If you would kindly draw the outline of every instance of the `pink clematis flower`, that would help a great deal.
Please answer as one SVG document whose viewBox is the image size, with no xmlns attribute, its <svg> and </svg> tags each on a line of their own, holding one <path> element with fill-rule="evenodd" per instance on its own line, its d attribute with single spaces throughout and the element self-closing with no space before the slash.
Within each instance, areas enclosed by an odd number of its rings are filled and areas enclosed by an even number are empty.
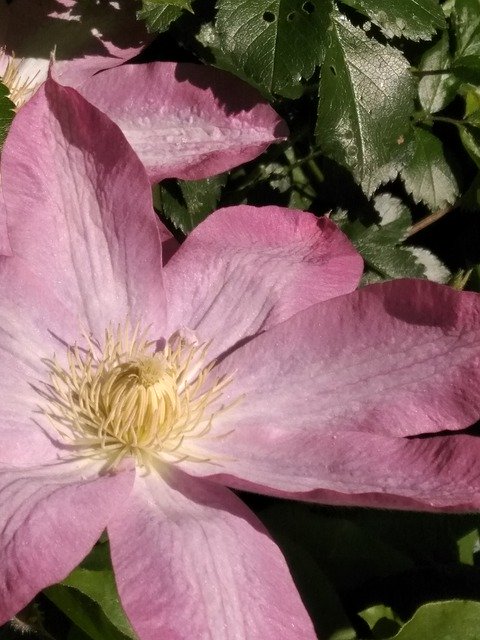
<svg viewBox="0 0 480 640">
<path fill-rule="evenodd" d="M 363 267 L 359 255 L 332 222 L 300 211 L 242 206 L 218 211 L 199 226 L 163 266 L 160 224 L 152 213 L 149 181 L 144 168 L 117 127 L 76 92 L 49 80 L 15 118 L 1 158 L 11 255 L 1 259 L 0 336 L 0 624 L 10 618 L 41 589 L 64 578 L 89 551 L 105 528 L 108 532 L 114 571 L 122 604 L 140 639 L 313 640 L 316 636 L 280 552 L 259 521 L 227 487 L 336 503 L 440 509 L 471 509 L 480 506 L 479 439 L 465 435 L 434 435 L 440 431 L 462 429 L 479 417 L 480 297 L 424 281 L 396 281 L 355 290 Z"/>
</svg>

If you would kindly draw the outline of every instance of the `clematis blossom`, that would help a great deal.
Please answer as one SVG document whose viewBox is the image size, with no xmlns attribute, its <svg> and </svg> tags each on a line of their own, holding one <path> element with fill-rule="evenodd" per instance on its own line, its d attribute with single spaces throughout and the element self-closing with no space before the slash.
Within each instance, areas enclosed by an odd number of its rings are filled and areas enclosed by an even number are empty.
<svg viewBox="0 0 480 640">
<path fill-rule="evenodd" d="M 363 268 L 360 256 L 332 222 L 301 211 L 243 206 L 219 210 L 198 226 L 167 261 L 162 255 L 162 226 L 153 214 L 149 181 L 145 169 L 118 128 L 74 90 L 49 80 L 17 114 L 4 147 L 2 169 L 11 255 L 0 261 L 0 623 L 7 621 L 41 589 L 64 578 L 89 551 L 104 529 L 108 531 L 113 567 L 122 604 L 140 639 L 313 640 L 316 636 L 280 551 L 257 519 L 230 488 L 335 503 L 407 508 L 459 510 L 480 506 L 479 439 L 454 433 L 479 417 L 480 298 L 426 281 L 397 281 L 356 289 Z"/>
</svg>

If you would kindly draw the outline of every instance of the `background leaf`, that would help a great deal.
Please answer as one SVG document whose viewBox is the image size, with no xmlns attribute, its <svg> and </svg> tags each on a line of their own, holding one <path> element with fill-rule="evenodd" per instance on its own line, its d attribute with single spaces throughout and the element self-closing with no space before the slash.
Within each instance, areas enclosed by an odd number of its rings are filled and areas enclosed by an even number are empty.
<svg viewBox="0 0 480 640">
<path fill-rule="evenodd" d="M 360 617 L 366 621 L 372 633 L 373 638 L 378 639 L 386 638 L 397 632 L 401 625 L 401 621 L 397 617 L 390 607 L 383 605 L 374 605 L 359 613 Z"/>
<path fill-rule="evenodd" d="M 78 591 L 60 584 L 52 586 L 45 590 L 45 595 L 92 640 L 127 640 L 136 636 L 127 636 L 121 633 L 116 626 L 113 625 L 103 613 L 100 607 L 95 602 L 83 595 Z"/>
<path fill-rule="evenodd" d="M 420 103 L 424 110 L 429 113 L 434 113 L 440 111 L 451 102 L 455 95 L 458 83 L 452 74 L 438 74 L 436 75 L 425 75 L 420 79 L 418 88 Z M 418 68 L 422 71 L 429 70 L 438 70 L 450 68 L 452 64 L 452 60 L 449 49 L 449 41 L 448 34 L 445 30 L 436 44 L 423 54 Z"/>
<path fill-rule="evenodd" d="M 161 188 L 159 207 L 178 229 L 187 234 L 198 224 L 217 208 L 222 188 L 226 180 L 226 176 L 218 175 L 206 179 L 194 181 L 173 180 L 165 182 Z"/>
<path fill-rule="evenodd" d="M 77 626 L 94 640 L 136 640 L 136 637 L 121 607 L 111 565 L 108 544 L 104 543 L 95 546 L 87 558 L 61 583 L 45 590 L 47 597 L 70 618 L 74 621 Z"/>
<path fill-rule="evenodd" d="M 9 89 L 5 85 L 0 82 L 0 150 L 3 145 L 11 123 L 15 114 L 15 106 L 9 98 Z"/>
<path fill-rule="evenodd" d="M 235 75 L 253 86 L 266 98 L 270 95 L 268 90 L 246 74 L 240 66 L 238 61 L 233 58 L 229 51 L 223 49 L 217 29 L 213 23 L 202 24 L 195 37 L 196 41 L 200 43 L 208 52 L 210 62 L 219 68 Z M 297 98 L 302 92 L 301 88 L 294 93 Z"/>
<path fill-rule="evenodd" d="M 469 88 L 464 91 L 465 101 L 465 119 L 467 123 L 472 123 L 472 125 L 468 124 L 460 128 L 460 136 L 465 149 L 476 164 L 480 169 L 480 93 L 477 89 Z"/>
<path fill-rule="evenodd" d="M 428 603 L 420 607 L 413 617 L 402 628 L 394 637 L 394 640 L 417 640 L 429 638 L 437 640 L 479 640 L 480 602 L 466 601 L 457 601 Z"/>
<path fill-rule="evenodd" d="M 332 5 L 330 0 L 218 0 L 218 9 L 216 26 L 222 46 L 243 71 L 248 76 L 271 93 L 282 93 L 287 88 L 303 79 L 309 79 L 324 56 L 326 35 Z"/>
<path fill-rule="evenodd" d="M 142 8 L 137 13 L 138 18 L 145 20 L 149 31 L 159 33 L 167 30 L 171 23 L 175 20 L 182 14 L 183 10 L 191 10 L 191 4 L 190 0 L 142 0 Z"/>
<path fill-rule="evenodd" d="M 348 4 L 368 17 L 372 22 L 379 26 L 386 37 L 391 38 L 395 36 L 408 38 L 414 40 L 429 39 L 436 30 L 445 26 L 445 19 L 442 9 L 437 0 L 395 0 L 395 2 L 387 2 L 383 0 L 342 0 L 343 4 Z"/>
<path fill-rule="evenodd" d="M 456 56 L 480 55 L 480 0 L 455 0 L 453 18 L 455 27 L 456 47 Z"/>
<path fill-rule="evenodd" d="M 77 627 L 72 627 L 69 632 L 67 639 L 68 640 L 90 640 L 90 636 L 89 636 L 82 631 Z"/>
<path fill-rule="evenodd" d="M 367 531 L 343 514 L 325 513 L 313 506 L 290 503 L 281 504 L 263 511 L 261 517 L 272 533 L 281 540 L 286 536 L 294 540 L 309 552 L 327 577 L 339 588 L 354 588 L 374 579 L 401 573 L 415 566 L 410 557 L 382 540 L 380 532 L 376 535 L 373 531 Z"/>
<path fill-rule="evenodd" d="M 366 272 L 364 276 L 364 283 L 370 283 L 387 278 L 416 277 L 428 277 L 432 280 L 445 283 L 450 274 L 437 258 L 427 251 L 418 247 L 402 246 L 402 242 L 406 237 L 411 224 L 411 216 L 409 211 L 398 198 L 394 198 L 388 194 L 381 194 L 374 199 L 375 209 L 379 216 L 378 220 L 367 225 L 358 220 L 349 220 L 345 213 L 335 214 L 333 219 L 347 235 L 351 240 L 365 261 Z"/>
<path fill-rule="evenodd" d="M 412 196 L 416 202 L 422 201 L 433 210 L 443 207 L 454 202 L 458 195 L 459 191 L 457 182 L 445 158 L 441 142 L 438 138 L 424 128 L 415 127 L 413 138 L 414 152 L 412 158 L 402 170 L 401 175 L 407 190 Z"/>
<path fill-rule="evenodd" d="M 456 77 L 464 82 L 476 85 L 480 85 L 480 54 L 461 56 L 455 59 L 455 60 L 451 67 L 453 72 Z"/>
<path fill-rule="evenodd" d="M 367 194 L 371 194 L 384 179 L 382 167 L 391 161 L 392 152 L 403 143 L 402 134 L 406 131 L 413 108 L 414 85 L 407 61 L 399 51 L 367 37 L 363 30 L 352 25 L 344 15 L 334 12 L 329 44 L 321 76 L 319 91 L 320 96 L 316 131 L 318 140 L 324 152 L 342 165 L 350 169 Z"/>
</svg>

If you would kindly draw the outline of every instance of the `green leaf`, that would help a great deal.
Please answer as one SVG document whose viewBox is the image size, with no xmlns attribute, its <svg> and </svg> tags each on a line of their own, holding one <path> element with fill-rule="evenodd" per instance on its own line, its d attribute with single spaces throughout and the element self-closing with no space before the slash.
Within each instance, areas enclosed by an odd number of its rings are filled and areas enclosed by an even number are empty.
<svg viewBox="0 0 480 640">
<path fill-rule="evenodd" d="M 320 97 L 316 133 L 324 153 L 351 170 L 365 192 L 370 195 L 381 182 L 391 177 L 391 172 L 381 170 L 384 166 L 389 164 L 403 142 L 403 135 L 409 124 L 409 119 L 413 109 L 414 84 L 407 60 L 398 50 L 368 38 L 363 30 L 353 26 L 342 14 L 335 12 L 326 57 L 322 69 L 319 93 Z"/>
<path fill-rule="evenodd" d="M 467 211 L 477 211 L 480 207 L 480 172 L 479 170 L 471 182 L 468 188 L 462 195 L 458 203 L 461 208 Z M 480 138 L 479 140 L 477 165 L 480 169 Z"/>
<path fill-rule="evenodd" d="M 405 37 L 413 40 L 430 39 L 433 33 L 438 29 L 445 27 L 445 19 L 442 9 L 437 0 L 397 0 L 390 2 L 383 0 L 341 0 L 365 15 L 374 23 L 379 26 L 386 37 Z"/>
<path fill-rule="evenodd" d="M 385 605 L 374 605 L 360 612 L 359 615 L 369 626 L 374 638 L 385 638 L 398 630 L 402 624 L 391 608 Z"/>
<path fill-rule="evenodd" d="M 191 11 L 191 0 L 142 0 L 142 8 L 137 13 L 137 17 L 146 21 L 148 32 L 159 33 L 166 31 L 172 22 L 178 18 L 182 14 L 183 10 L 187 10 Z"/>
<path fill-rule="evenodd" d="M 476 127 L 471 127 L 465 126 L 460 129 L 460 136 L 464 147 L 472 159 L 480 169 L 480 129 Z"/>
<path fill-rule="evenodd" d="M 158 6 L 167 5 L 176 6 L 189 11 L 192 11 L 191 4 L 191 0 L 148 0 L 150 1 L 154 1 Z"/>
<path fill-rule="evenodd" d="M 454 11 L 455 0 L 443 0 L 442 7 L 443 12 L 446 17 L 450 18 Z"/>
<path fill-rule="evenodd" d="M 422 201 L 433 210 L 441 208 L 454 203 L 459 193 L 457 182 L 445 158 L 440 140 L 428 131 L 416 126 L 413 139 L 414 151 L 412 158 L 400 172 L 406 188 L 417 203 Z"/>
<path fill-rule="evenodd" d="M 47 597 L 71 620 L 85 633 L 93 640 L 127 640 L 136 636 L 122 634 L 115 625 L 113 625 L 103 613 L 101 608 L 90 599 L 75 589 L 58 584 L 48 588 L 44 592 Z"/>
<path fill-rule="evenodd" d="M 480 264 L 476 264 L 470 271 L 469 286 L 472 291 L 480 292 Z M 478 555 L 478 548 L 475 550 Z"/>
<path fill-rule="evenodd" d="M 15 114 L 15 105 L 9 98 L 9 89 L 5 85 L 0 82 L 0 149 L 2 147 L 6 137 L 11 123 Z"/>
<path fill-rule="evenodd" d="M 433 75 L 425 75 L 420 79 L 418 89 L 420 102 L 423 109 L 428 113 L 434 113 L 443 109 L 455 96 L 458 83 L 452 74 L 438 74 Z M 424 53 L 417 68 L 422 71 L 448 69 L 452 63 L 449 47 L 448 33 L 445 31 L 438 42 Z"/>
<path fill-rule="evenodd" d="M 455 9 L 453 14 L 456 40 L 456 57 L 475 55 L 480 55 L 480 0 L 456 0 L 455 5 Z"/>
<path fill-rule="evenodd" d="M 77 627 L 73 626 L 70 630 L 67 637 L 67 640 L 90 640 L 90 637 Z"/>
<path fill-rule="evenodd" d="M 120 604 L 109 555 L 108 544 L 98 544 L 92 551 L 82 564 L 77 568 L 61 583 L 47 589 L 45 593 L 64 613 L 74 621 L 77 626 L 96 640 L 123 639 L 128 638 L 135 640 L 136 637 L 126 617 Z M 103 632 L 92 634 L 92 627 L 96 629 L 99 624 Z"/>
<path fill-rule="evenodd" d="M 208 62 L 214 66 L 233 74 L 253 86 L 266 98 L 271 98 L 270 93 L 262 86 L 246 75 L 237 62 L 233 60 L 229 52 L 223 50 L 218 33 L 213 23 L 202 24 L 195 38 L 208 52 Z M 298 90 L 296 95 L 291 97 L 298 97 L 302 94 L 303 88 L 298 85 Z"/>
<path fill-rule="evenodd" d="M 452 65 L 452 69 L 456 77 L 464 82 L 476 85 L 480 85 L 480 53 L 478 54 L 457 57 Z"/>
<path fill-rule="evenodd" d="M 329 16 L 332 6 L 332 0 L 218 0 L 217 5 L 218 9 L 216 25 L 222 47 L 247 76 L 270 92 L 289 95 L 289 87 L 311 77 L 317 65 L 321 63 L 325 51 L 326 31 L 329 25 Z"/>
<path fill-rule="evenodd" d="M 214 211 L 220 198 L 222 188 L 226 181 L 226 175 L 220 175 L 201 180 L 191 181 L 179 181 L 179 185 L 186 205 L 189 218 L 188 233 L 192 229 Z"/>
<path fill-rule="evenodd" d="M 414 615 L 391 640 L 422 640 L 426 639 L 443 640 L 478 640 L 480 625 L 480 602 L 455 600 L 451 601 L 429 603 L 419 608 Z"/>
<path fill-rule="evenodd" d="M 289 168 L 291 180 L 288 191 L 289 199 L 287 204 L 289 208 L 306 210 L 311 206 L 316 194 L 312 186 L 311 181 L 304 171 L 303 166 L 296 164 L 296 157 L 293 148 L 289 148 L 285 151 L 285 155 L 290 164 Z M 313 159 L 306 164 L 314 170 L 318 170 Z"/>
<path fill-rule="evenodd" d="M 474 565 L 474 556 L 475 550 L 479 544 L 479 532 L 477 528 L 476 528 L 464 535 L 457 541 L 457 545 L 459 554 L 459 559 L 461 563 L 466 564 L 472 566 Z"/>
<path fill-rule="evenodd" d="M 424 277 L 429 280 L 441 283 L 447 283 L 451 277 L 451 273 L 439 259 L 432 253 L 428 250 L 420 247 L 406 247 L 401 247 L 409 252 L 414 258 L 417 266 L 421 267 L 422 272 L 420 277 Z"/>
<path fill-rule="evenodd" d="M 373 579 L 396 575 L 413 568 L 414 564 L 410 558 L 393 547 L 383 542 L 381 536 L 366 530 L 352 522 L 348 518 L 325 513 L 315 507 L 294 503 L 280 503 L 261 512 L 261 518 L 277 540 L 288 536 L 310 553 L 329 580 L 333 582 L 338 590 L 346 589 L 352 590 Z"/>
<path fill-rule="evenodd" d="M 391 244 L 395 244 L 403 241 L 406 237 L 411 224 L 411 216 L 407 207 L 403 204 L 401 200 L 387 193 L 383 193 L 375 197 L 373 201 L 374 207 L 378 214 L 380 219 L 378 227 L 384 241 Z"/>
<path fill-rule="evenodd" d="M 314 161 L 313 157 L 306 160 L 303 158 L 298 158 L 295 150 L 292 146 L 288 146 L 283 153 L 283 157 L 287 162 L 280 162 L 276 160 L 268 162 L 262 163 L 258 167 L 262 174 L 262 181 L 267 181 L 271 188 L 279 193 L 285 195 L 282 199 L 289 208 L 306 210 L 310 207 L 316 196 L 310 177 L 304 171 L 305 167 L 312 168 Z"/>
<path fill-rule="evenodd" d="M 411 217 L 408 209 L 400 200 L 387 194 L 381 194 L 374 199 L 374 205 L 379 217 L 379 222 L 367 226 L 358 220 L 350 221 L 344 213 L 336 214 L 333 218 L 350 239 L 364 259 L 367 271 L 364 278 L 364 282 L 372 283 L 387 278 L 414 277 L 423 277 L 440 282 L 446 282 L 449 277 L 449 272 L 434 255 L 424 249 L 400 245 L 406 236 L 411 224 Z"/>
<path fill-rule="evenodd" d="M 216 209 L 222 188 L 226 181 L 226 175 L 219 175 L 207 179 L 192 181 L 185 181 L 181 180 L 164 182 L 161 188 L 162 211 L 169 220 L 186 235 L 197 225 Z"/>
<path fill-rule="evenodd" d="M 463 93 L 465 100 L 465 121 L 474 126 L 480 127 L 480 92 L 479 88 L 468 88 L 463 87 Z"/>
<path fill-rule="evenodd" d="M 240 66 L 238 60 L 234 59 L 229 51 L 222 48 L 222 44 L 217 29 L 213 23 L 203 23 L 195 37 L 195 39 L 207 50 L 206 60 L 210 64 L 235 75 L 255 88 L 268 100 L 272 100 L 272 94 L 266 87 L 255 80 L 252 76 L 248 76 Z M 302 83 L 298 83 L 282 89 L 282 96 L 292 99 L 297 99 L 303 94 L 305 87 Z"/>
<path fill-rule="evenodd" d="M 479 169 L 480 167 L 480 94 L 478 90 L 472 88 L 464 90 L 465 104 L 465 118 L 466 126 L 460 127 L 460 137 L 466 150 Z"/>
</svg>

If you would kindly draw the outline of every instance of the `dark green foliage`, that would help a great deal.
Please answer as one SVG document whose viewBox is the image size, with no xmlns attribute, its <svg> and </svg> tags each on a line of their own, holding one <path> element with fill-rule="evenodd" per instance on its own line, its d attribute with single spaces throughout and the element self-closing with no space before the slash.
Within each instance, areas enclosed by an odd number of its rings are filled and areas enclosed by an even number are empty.
<svg viewBox="0 0 480 640">
<path fill-rule="evenodd" d="M 3 145 L 9 128 L 14 116 L 14 105 L 9 98 L 9 91 L 5 85 L 0 82 L 0 150 Z"/>
</svg>

